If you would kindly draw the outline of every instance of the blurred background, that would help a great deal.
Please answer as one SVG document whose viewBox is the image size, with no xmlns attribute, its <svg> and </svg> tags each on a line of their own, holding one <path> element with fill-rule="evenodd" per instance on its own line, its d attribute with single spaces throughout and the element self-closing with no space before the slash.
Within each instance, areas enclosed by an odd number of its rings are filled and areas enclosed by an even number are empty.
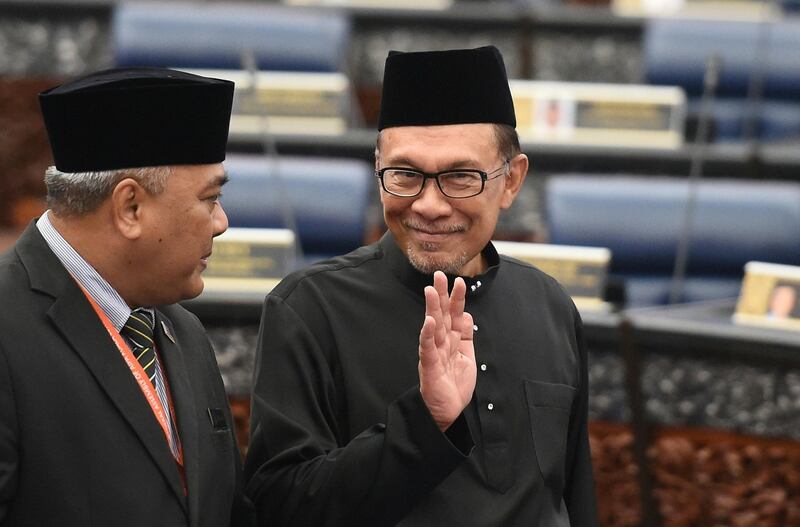
<svg viewBox="0 0 800 527">
<path fill-rule="evenodd" d="M 533 169 L 514 207 L 500 219 L 497 240 L 606 248 L 611 256 L 598 304 L 582 308 L 590 357 L 591 434 L 602 526 L 800 526 L 800 335 L 792 325 L 743 325 L 732 320 L 748 261 L 800 266 L 800 3 L 796 0 L 404 0 L 313 0 L 205 2 L 82 0 L 0 0 L 0 251 L 9 248 L 24 227 L 45 210 L 43 172 L 52 161 L 35 94 L 74 76 L 114 66 L 164 66 L 232 79 L 237 85 L 226 166 L 232 178 L 222 201 L 233 227 L 292 228 L 299 241 L 295 267 L 375 241 L 385 229 L 372 170 L 383 63 L 389 50 L 415 51 L 496 45 L 503 53 L 512 87 L 523 146 Z M 238 421 L 241 449 L 247 450 L 248 400 L 262 290 L 248 296 L 215 296 L 188 303 L 209 330 Z"/>
</svg>

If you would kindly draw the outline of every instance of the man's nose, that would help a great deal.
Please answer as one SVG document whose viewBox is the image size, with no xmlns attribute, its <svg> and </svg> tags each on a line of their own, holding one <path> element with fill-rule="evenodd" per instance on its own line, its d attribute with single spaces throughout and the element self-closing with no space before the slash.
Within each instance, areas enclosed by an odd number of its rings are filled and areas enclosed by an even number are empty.
<svg viewBox="0 0 800 527">
<path fill-rule="evenodd" d="M 452 212 L 452 208 L 448 199 L 440 190 L 435 180 L 429 179 L 424 182 L 422 191 L 414 200 L 412 207 L 413 211 L 423 217 L 430 219 L 448 215 Z"/>
<path fill-rule="evenodd" d="M 213 219 L 214 236 L 218 236 L 227 230 L 229 224 L 227 216 L 220 202 L 215 209 Z"/>
</svg>

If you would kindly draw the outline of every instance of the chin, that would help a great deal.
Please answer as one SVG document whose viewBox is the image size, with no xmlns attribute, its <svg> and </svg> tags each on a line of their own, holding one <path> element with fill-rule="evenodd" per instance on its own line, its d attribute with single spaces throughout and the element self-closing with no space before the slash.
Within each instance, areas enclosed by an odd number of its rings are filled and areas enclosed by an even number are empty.
<svg viewBox="0 0 800 527">
<path fill-rule="evenodd" d="M 181 296 L 180 300 L 186 300 L 198 297 L 203 292 L 204 288 L 204 284 L 203 280 L 198 280 L 198 281 L 185 290 L 183 295 Z"/>
<path fill-rule="evenodd" d="M 458 274 L 462 267 L 466 264 L 469 259 L 465 252 L 453 254 L 427 251 L 423 247 L 421 250 L 416 248 L 411 242 L 407 247 L 406 255 L 413 267 L 425 274 L 431 274 L 438 270 L 442 271 L 448 274 Z"/>
<path fill-rule="evenodd" d="M 195 298 L 201 294 L 204 289 L 204 283 L 202 279 L 195 278 L 185 281 L 181 284 L 174 284 L 172 288 L 163 290 L 162 304 L 174 304 L 185 300 L 189 300 Z M 180 287 L 175 287 L 175 285 L 180 285 Z"/>
</svg>

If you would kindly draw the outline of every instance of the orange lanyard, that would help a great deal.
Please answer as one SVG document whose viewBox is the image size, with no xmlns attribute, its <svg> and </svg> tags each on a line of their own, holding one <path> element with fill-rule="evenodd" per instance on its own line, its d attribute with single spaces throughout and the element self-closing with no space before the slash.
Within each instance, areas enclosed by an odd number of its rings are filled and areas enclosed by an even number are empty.
<svg viewBox="0 0 800 527">
<path fill-rule="evenodd" d="M 168 445 L 171 441 L 169 418 L 153 386 L 138 360 L 135 357 L 127 343 L 114 326 L 105 313 L 82 285 L 78 284 L 81 288 L 115 344 L 150 406 L 153 413 L 161 427 L 168 443 Z M 181 468 L 183 467 L 183 456 L 182 447 L 179 442 L 176 461 Z M 174 411 L 168 385 L 166 385 L 170 413 L 174 416 Z"/>
</svg>

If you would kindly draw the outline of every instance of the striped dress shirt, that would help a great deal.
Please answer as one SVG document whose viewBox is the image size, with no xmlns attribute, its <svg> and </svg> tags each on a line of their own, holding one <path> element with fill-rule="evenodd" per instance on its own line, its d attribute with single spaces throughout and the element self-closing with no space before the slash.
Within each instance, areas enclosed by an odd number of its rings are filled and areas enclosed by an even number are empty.
<svg viewBox="0 0 800 527">
<path fill-rule="evenodd" d="M 109 319 L 117 331 L 121 330 L 130 316 L 132 310 L 113 287 L 87 262 L 78 253 L 61 235 L 55 228 L 49 220 L 50 211 L 46 211 L 38 220 L 36 224 L 38 229 L 51 249 L 67 270 L 74 278 L 93 298 Z M 161 360 L 157 360 L 155 370 L 154 385 L 160 401 L 168 416 L 171 440 L 169 445 L 173 455 L 177 460 L 180 449 L 180 442 L 174 423 L 174 417 L 171 412 Z M 156 314 L 153 308 L 145 308 L 153 321 Z M 126 338 L 127 344 L 132 345 L 131 341 Z"/>
</svg>

